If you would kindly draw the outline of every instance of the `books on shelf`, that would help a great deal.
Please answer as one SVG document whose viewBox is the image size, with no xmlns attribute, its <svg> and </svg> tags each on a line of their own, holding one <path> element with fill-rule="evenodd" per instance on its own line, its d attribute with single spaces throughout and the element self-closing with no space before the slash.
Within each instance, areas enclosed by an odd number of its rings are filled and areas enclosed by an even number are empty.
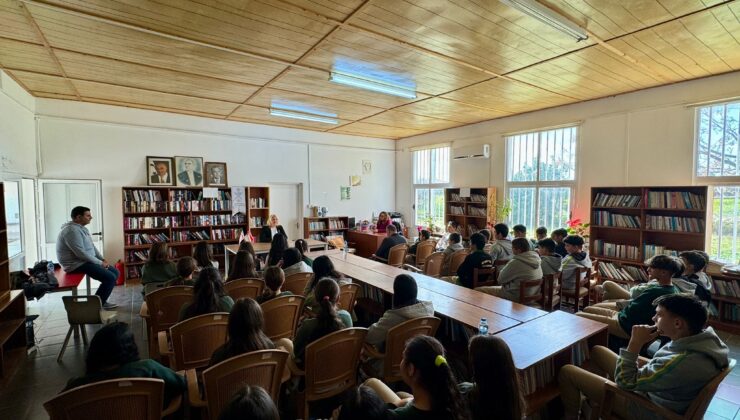
<svg viewBox="0 0 740 420">
<path fill-rule="evenodd" d="M 623 259 L 638 260 L 639 256 L 639 248 L 635 246 L 611 243 L 600 240 L 595 240 L 593 253 L 598 256 L 602 256 Z"/>
<path fill-rule="evenodd" d="M 672 216 L 646 215 L 646 228 L 650 230 L 660 230 L 680 232 L 686 232 L 699 233 L 704 232 L 705 226 L 705 221 L 701 219 L 695 218 Z"/>
<path fill-rule="evenodd" d="M 343 219 L 330 219 L 328 220 L 329 224 L 329 229 L 342 229 L 346 228 L 346 226 Z"/>
<path fill-rule="evenodd" d="M 261 197 L 254 197 L 249 199 L 249 207 L 252 208 L 263 208 L 267 207 L 266 200 L 265 198 Z"/>
<path fill-rule="evenodd" d="M 141 190 L 123 190 L 123 197 L 124 201 L 142 202 L 163 201 L 162 192 L 161 190 L 147 190 L 143 189 Z"/>
<path fill-rule="evenodd" d="M 449 209 L 448 214 L 455 215 L 462 215 L 464 214 L 464 210 L 462 206 L 458 206 L 450 205 Z"/>
<path fill-rule="evenodd" d="M 486 195 L 480 194 L 471 194 L 470 199 L 471 202 L 478 203 L 484 203 L 488 200 L 487 199 Z"/>
<path fill-rule="evenodd" d="M 598 207 L 626 207 L 635 208 L 640 206 L 640 195 L 620 194 L 597 193 L 594 199 L 593 206 Z"/>
<path fill-rule="evenodd" d="M 637 216 L 618 214 L 605 211 L 594 211 L 593 219 L 592 222 L 597 226 L 609 226 L 614 227 L 635 228 L 640 229 L 640 218 Z"/>
<path fill-rule="evenodd" d="M 232 224 L 231 215 L 205 215 L 201 216 L 192 216 L 189 222 L 189 226 L 210 226 L 227 225 Z"/>
<path fill-rule="evenodd" d="M 724 305 L 724 313 L 723 320 L 733 322 L 740 322 L 740 306 L 736 304 L 728 304 L 730 303 Z"/>
<path fill-rule="evenodd" d="M 242 228 L 232 228 L 230 229 L 213 229 L 211 233 L 213 240 L 239 239 L 242 232 Z"/>
<path fill-rule="evenodd" d="M 126 262 L 129 263 L 140 262 L 144 262 L 148 261 L 149 255 L 149 249 L 143 249 L 137 250 L 127 251 L 126 256 Z M 178 253 L 176 248 L 172 247 L 168 247 L 168 257 L 171 259 L 175 259 L 179 257 Z"/>
<path fill-rule="evenodd" d="M 151 244 L 157 242 L 169 242 L 169 237 L 164 233 L 149 234 L 141 233 L 135 234 L 128 234 L 124 235 L 125 245 L 138 245 Z"/>
<path fill-rule="evenodd" d="M 179 216 L 173 216 L 169 217 L 124 217 L 123 221 L 124 229 L 144 229 L 165 228 L 183 226 L 185 221 L 183 217 Z"/>
<path fill-rule="evenodd" d="M 673 250 L 666 247 L 652 244 L 644 244 L 644 257 L 646 260 L 656 255 L 661 255 L 678 256 L 679 251 Z"/>
<path fill-rule="evenodd" d="M 602 277 L 615 280 L 629 282 L 644 282 L 648 281 L 647 273 L 639 267 L 618 264 L 616 263 L 604 261 L 599 261 L 598 267 L 599 273 Z"/>
<path fill-rule="evenodd" d="M 724 296 L 736 298 L 740 298 L 740 282 L 733 280 L 722 280 L 711 278 L 711 280 L 714 294 Z"/>
<path fill-rule="evenodd" d="M 326 222 L 324 221 L 312 221 L 314 222 L 309 222 L 309 230 L 325 230 L 327 229 Z"/>
<path fill-rule="evenodd" d="M 450 201 L 462 201 L 462 199 L 459 194 L 460 193 L 453 192 L 451 193 L 450 194 Z"/>
<path fill-rule="evenodd" d="M 183 230 L 181 231 L 176 231 L 172 232 L 172 240 L 178 242 L 196 241 L 205 240 L 210 240 L 211 238 L 208 232 L 204 230 L 196 231 Z"/>
<path fill-rule="evenodd" d="M 250 221 L 249 223 L 250 227 L 255 228 L 260 228 L 264 225 L 266 224 L 266 220 L 268 220 L 264 217 L 250 217 Z"/>
<path fill-rule="evenodd" d="M 486 215 L 486 208 L 470 206 L 469 205 L 468 210 L 470 216 L 480 216 L 485 217 Z"/>
<path fill-rule="evenodd" d="M 647 207 L 652 208 L 681 209 L 688 209 L 701 210 L 705 209 L 705 197 L 703 196 L 686 191 L 649 191 Z"/>
</svg>

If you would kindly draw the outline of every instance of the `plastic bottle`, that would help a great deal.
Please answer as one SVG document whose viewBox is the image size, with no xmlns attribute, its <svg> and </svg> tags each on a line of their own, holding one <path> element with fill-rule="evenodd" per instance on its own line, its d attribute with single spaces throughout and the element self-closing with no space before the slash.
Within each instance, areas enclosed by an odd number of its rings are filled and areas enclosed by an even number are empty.
<svg viewBox="0 0 740 420">
<path fill-rule="evenodd" d="M 478 330 L 480 335 L 488 335 L 488 329 L 489 331 L 487 320 L 486 318 L 481 318 L 479 324 Z"/>
<path fill-rule="evenodd" d="M 345 240 L 343 250 L 343 256 L 345 260 L 347 258 L 348 250 L 349 252 L 348 245 L 348 244 Z"/>
</svg>

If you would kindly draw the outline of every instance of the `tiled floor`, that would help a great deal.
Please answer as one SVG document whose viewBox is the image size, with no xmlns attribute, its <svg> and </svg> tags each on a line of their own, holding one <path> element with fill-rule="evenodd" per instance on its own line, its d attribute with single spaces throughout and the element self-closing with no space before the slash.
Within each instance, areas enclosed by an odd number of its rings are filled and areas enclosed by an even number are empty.
<svg viewBox="0 0 740 420">
<path fill-rule="evenodd" d="M 48 418 L 42 406 L 43 402 L 49 400 L 63 388 L 69 378 L 83 374 L 84 370 L 84 350 L 81 339 L 71 339 L 61 363 L 57 363 L 56 359 L 69 326 L 66 321 L 66 315 L 61 299 L 62 293 L 56 293 L 43 297 L 40 301 L 29 303 L 29 311 L 40 315 L 36 322 L 36 337 L 38 344 L 38 350 L 30 355 L 0 395 L 0 419 L 17 420 L 32 420 Z M 129 287 L 116 287 L 110 300 L 122 304 L 118 308 L 118 319 L 129 323 L 133 328 L 142 358 L 147 357 L 147 348 L 144 342 L 144 324 L 138 315 L 142 300 L 140 285 Z M 721 385 L 717 394 L 708 409 L 705 419 L 717 419 L 740 420 L 740 368 L 736 368 Z M 740 336 L 732 335 L 719 331 L 721 338 L 730 346 L 732 358 L 740 361 Z M 88 338 L 92 336 L 97 327 L 88 327 Z"/>
</svg>

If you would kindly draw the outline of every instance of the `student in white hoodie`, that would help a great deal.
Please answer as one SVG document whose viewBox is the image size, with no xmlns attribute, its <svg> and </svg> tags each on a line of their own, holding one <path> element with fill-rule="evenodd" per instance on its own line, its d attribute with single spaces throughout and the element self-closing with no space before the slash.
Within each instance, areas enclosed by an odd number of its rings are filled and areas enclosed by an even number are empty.
<svg viewBox="0 0 740 420">
<path fill-rule="evenodd" d="M 502 260 L 509 260 L 513 257 L 512 246 L 512 241 L 508 239 L 509 229 L 507 225 L 502 223 L 494 225 L 494 235 L 495 241 L 492 246 L 490 253 L 493 261 Z"/>
<path fill-rule="evenodd" d="M 464 249 L 461 236 L 459 233 L 452 233 L 449 237 L 447 246 L 443 252 L 443 260 L 441 272 L 444 273 L 448 273 L 450 261 L 453 254 L 458 251 Z"/>
<path fill-rule="evenodd" d="M 547 238 L 539 241 L 537 244 L 537 252 L 539 253 L 541 260 L 541 265 L 543 276 L 554 274 L 560 272 L 562 269 L 562 257 L 555 253 L 556 242 L 551 239 Z"/>
<path fill-rule="evenodd" d="M 585 268 L 592 268 L 592 263 L 587 253 L 583 251 L 584 239 L 578 235 L 569 235 L 563 240 L 564 246 L 568 254 L 563 260 L 562 265 L 562 288 L 570 291 L 574 290 L 578 282 L 576 278 L 576 269 L 580 267 Z M 556 250 L 557 253 L 557 245 Z"/>
<path fill-rule="evenodd" d="M 711 301 L 711 294 L 712 284 L 711 277 L 705 271 L 709 258 L 708 254 L 703 251 L 684 251 L 679 253 L 679 257 L 683 263 L 685 268 L 681 278 L 686 281 L 696 285 L 695 294 L 708 306 Z"/>
<path fill-rule="evenodd" d="M 485 286 L 476 288 L 476 290 L 513 301 L 518 301 L 520 292 L 520 282 L 529 280 L 542 279 L 543 275 L 541 267 L 541 259 L 537 252 L 531 250 L 529 240 L 525 238 L 517 238 L 512 241 L 512 248 L 513 256 L 503 268 L 497 278 L 498 286 Z M 538 286 L 526 291 L 526 295 L 536 294 L 541 286 Z"/>
</svg>

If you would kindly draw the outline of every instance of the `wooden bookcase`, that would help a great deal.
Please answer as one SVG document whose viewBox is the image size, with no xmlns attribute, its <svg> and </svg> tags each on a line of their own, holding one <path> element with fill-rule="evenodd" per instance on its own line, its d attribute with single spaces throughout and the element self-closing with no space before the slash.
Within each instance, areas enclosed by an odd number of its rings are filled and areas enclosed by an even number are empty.
<svg viewBox="0 0 740 420">
<path fill-rule="evenodd" d="M 460 192 L 461 188 L 446 188 L 444 196 L 445 216 L 445 224 L 453 220 L 459 223 L 460 227 L 460 232 L 464 239 L 468 239 L 472 233 L 485 228 L 489 224 L 494 224 L 496 221 L 496 189 L 492 187 L 480 187 L 478 188 L 470 188 L 470 197 L 460 197 Z"/>
<path fill-rule="evenodd" d="M 721 272 L 709 272 L 712 279 L 712 309 L 709 324 L 717 328 L 736 334 L 740 334 L 740 292 L 740 276 L 729 275 Z"/>
<path fill-rule="evenodd" d="M 304 239 L 313 239 L 325 241 L 327 236 L 341 235 L 345 237 L 348 230 L 349 222 L 349 216 L 331 216 L 329 217 L 304 217 Z"/>
<path fill-rule="evenodd" d="M 176 258 L 192 254 L 194 246 L 202 239 L 213 245 L 214 258 L 218 261 L 221 269 L 225 267 L 225 245 L 237 243 L 243 229 L 250 229 L 253 235 L 257 236 L 262 225 L 256 226 L 249 222 L 266 220 L 269 215 L 269 187 L 246 187 L 247 213 L 244 217 L 233 217 L 231 213 L 231 188 L 219 188 L 219 198 L 202 199 L 202 188 L 152 187 L 122 187 L 125 273 L 126 280 L 140 279 L 142 268 L 148 257 L 148 251 L 154 241 L 165 241 L 169 244 L 171 258 Z"/>
<path fill-rule="evenodd" d="M 22 290 L 11 290 L 9 270 L 9 259 L 7 242 L 8 233 L 5 215 L 4 188 L 3 183 L 0 183 L 0 389 L 4 388 L 13 371 L 21 364 L 26 355 L 26 349 L 27 345 L 25 323 L 26 317 L 25 313 L 26 301 Z"/>
</svg>

